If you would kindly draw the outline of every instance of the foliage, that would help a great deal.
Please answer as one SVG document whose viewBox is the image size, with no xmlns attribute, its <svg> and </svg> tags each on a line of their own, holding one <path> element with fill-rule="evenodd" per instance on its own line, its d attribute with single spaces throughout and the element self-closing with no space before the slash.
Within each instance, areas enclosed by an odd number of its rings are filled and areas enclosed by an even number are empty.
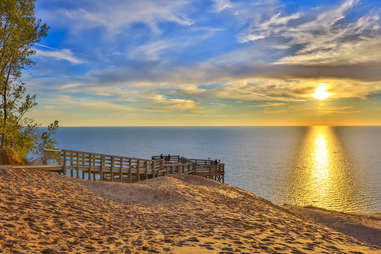
<svg viewBox="0 0 381 254">
<path fill-rule="evenodd" d="M 59 126 L 58 123 L 60 123 L 56 120 L 48 126 L 47 131 L 43 131 L 40 135 L 39 138 L 39 142 L 37 146 L 35 146 L 35 149 L 37 150 L 33 151 L 37 154 L 41 154 L 42 153 L 44 148 L 50 149 L 54 149 L 56 142 L 52 137 L 56 132 L 56 131 Z"/>
<path fill-rule="evenodd" d="M 5 148 L 15 150 L 22 159 L 31 151 L 37 151 L 41 152 L 43 146 L 53 146 L 54 142 L 51 137 L 58 125 L 57 121 L 50 125 L 47 132 L 40 133 L 37 122 L 25 116 L 37 104 L 35 95 L 26 94 L 26 84 L 21 80 L 22 72 L 26 67 L 31 66 L 33 62 L 30 57 L 34 54 L 33 45 L 38 42 L 47 34 L 48 26 L 35 17 L 35 0 L 0 0 L 0 94 L 1 98 L 0 105 L 0 148 Z"/>
</svg>

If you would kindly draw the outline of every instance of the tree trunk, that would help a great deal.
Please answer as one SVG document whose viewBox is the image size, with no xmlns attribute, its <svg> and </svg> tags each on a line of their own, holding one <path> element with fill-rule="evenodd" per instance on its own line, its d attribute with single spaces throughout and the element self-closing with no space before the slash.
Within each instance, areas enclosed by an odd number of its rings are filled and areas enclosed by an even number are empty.
<svg viewBox="0 0 381 254">
<path fill-rule="evenodd" d="M 3 80 L 3 99 L 3 105 L 2 103 L 3 109 L 2 129 L 1 134 L 1 141 L 0 148 L 4 150 L 5 144 L 5 132 L 6 128 L 7 110 L 6 106 L 7 102 L 7 82 Z M 10 34 L 6 32 L 9 24 L 8 20 L 4 26 L 3 30 L 5 35 L 3 39 L 3 43 L 1 53 L 1 71 L 0 75 L 2 80 L 5 73 L 5 72 L 7 64 L 4 60 L 4 56 L 6 51 L 6 48 Z"/>
<path fill-rule="evenodd" d="M 10 63 L 7 75 L 7 77 L 4 83 L 3 94 L 3 131 L 1 141 L 1 149 L 3 149 L 7 146 L 6 131 L 8 116 L 7 99 L 7 93 L 9 80 L 12 69 L 12 62 L 13 58 L 12 56 Z"/>
<path fill-rule="evenodd" d="M 7 120 L 7 95 L 6 97 L 7 89 L 7 84 L 4 84 L 3 95 L 3 128 L 1 140 L 1 149 L 5 149 L 4 148 L 6 145 L 6 140 L 5 136 Z"/>
</svg>

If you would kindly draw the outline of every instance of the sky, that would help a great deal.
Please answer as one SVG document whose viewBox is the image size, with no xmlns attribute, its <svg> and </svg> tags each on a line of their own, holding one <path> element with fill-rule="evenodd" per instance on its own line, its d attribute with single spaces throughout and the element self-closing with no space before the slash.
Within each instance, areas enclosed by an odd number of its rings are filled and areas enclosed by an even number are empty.
<svg viewBox="0 0 381 254">
<path fill-rule="evenodd" d="M 35 46 L 34 66 L 25 70 L 24 76 L 29 92 L 37 94 L 38 105 L 30 115 L 45 124 L 57 119 L 64 126 L 206 126 L 269 125 L 381 125 L 381 2 L 377 0 L 258 0 L 254 1 L 232 0 L 70 0 L 36 0 L 36 15 L 51 27 L 47 36 Z M 326 99 L 320 101 L 315 91 L 323 91 L 327 94 Z"/>
</svg>

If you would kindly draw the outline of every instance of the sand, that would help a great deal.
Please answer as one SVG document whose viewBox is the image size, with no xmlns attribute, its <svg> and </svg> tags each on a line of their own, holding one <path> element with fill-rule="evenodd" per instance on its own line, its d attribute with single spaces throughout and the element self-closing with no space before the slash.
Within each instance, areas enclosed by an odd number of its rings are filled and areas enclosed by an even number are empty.
<svg viewBox="0 0 381 254">
<path fill-rule="evenodd" d="M 315 208 L 283 207 L 277 206 L 253 194 L 228 185 L 224 185 L 200 177 L 179 175 L 148 180 L 137 184 L 128 184 L 97 182 L 93 183 L 56 175 L 34 169 L 0 169 L 0 252 L 7 253 L 239 253 L 381 253 L 379 238 L 381 217 L 377 215 L 344 214 Z M 373 238 L 368 235 L 376 234 Z"/>
</svg>

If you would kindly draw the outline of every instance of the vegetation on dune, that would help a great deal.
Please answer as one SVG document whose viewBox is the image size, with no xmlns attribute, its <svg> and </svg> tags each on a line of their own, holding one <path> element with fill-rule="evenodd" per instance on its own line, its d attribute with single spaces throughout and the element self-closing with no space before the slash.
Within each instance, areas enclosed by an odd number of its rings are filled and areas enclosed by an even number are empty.
<svg viewBox="0 0 381 254">
<path fill-rule="evenodd" d="M 1 0 L 0 5 L 0 104 L 0 149 L 4 151 L 14 151 L 20 158 L 24 159 L 30 152 L 41 153 L 44 147 L 52 148 L 55 143 L 51 136 L 58 127 L 58 121 L 54 121 L 48 128 L 47 131 L 43 131 L 39 128 L 40 124 L 36 121 L 28 117 L 27 114 L 37 104 L 35 95 L 26 94 L 26 84 L 21 79 L 23 70 L 29 67 L 33 64 L 31 57 L 35 52 L 33 49 L 34 44 L 40 42 L 43 37 L 47 35 L 48 26 L 35 17 L 35 0 Z"/>
</svg>

